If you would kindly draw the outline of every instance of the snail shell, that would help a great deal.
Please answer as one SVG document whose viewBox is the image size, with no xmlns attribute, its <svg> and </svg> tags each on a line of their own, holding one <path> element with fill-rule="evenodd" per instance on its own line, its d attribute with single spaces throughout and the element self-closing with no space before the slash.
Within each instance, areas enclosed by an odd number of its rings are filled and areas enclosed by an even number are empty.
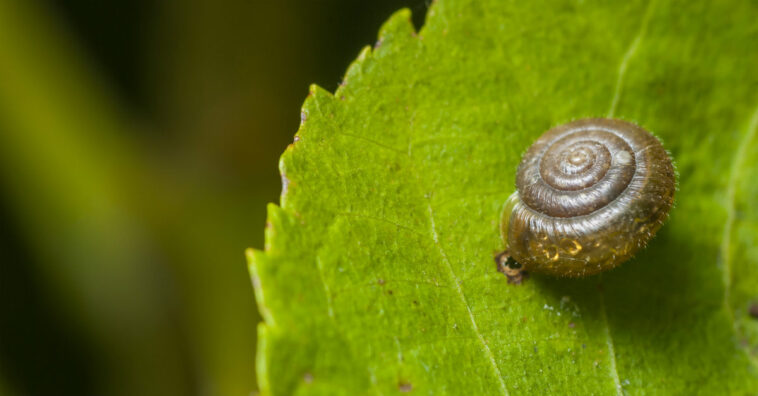
<svg viewBox="0 0 758 396">
<path fill-rule="evenodd" d="M 673 203 L 675 188 L 675 172 L 670 158 L 658 139 L 637 125 L 616 119 L 592 118 L 574 121 L 548 130 L 527 150 L 517 170 L 516 183 L 517 191 L 506 201 L 501 224 L 501 233 L 509 255 L 527 271 L 560 276 L 577 277 L 595 274 L 615 267 L 628 259 L 648 242 L 662 225 Z"/>
</svg>

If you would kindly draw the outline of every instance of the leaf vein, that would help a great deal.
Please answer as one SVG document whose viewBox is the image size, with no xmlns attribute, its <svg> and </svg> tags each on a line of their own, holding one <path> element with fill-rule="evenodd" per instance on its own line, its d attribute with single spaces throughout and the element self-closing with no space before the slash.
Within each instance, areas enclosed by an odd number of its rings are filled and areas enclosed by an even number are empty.
<svg viewBox="0 0 758 396">
<path fill-rule="evenodd" d="M 737 151 L 733 158 L 730 170 L 730 176 L 727 183 L 726 200 L 727 219 L 726 219 L 722 236 L 722 242 L 720 247 L 721 259 L 722 278 L 724 289 L 723 305 L 731 320 L 735 335 L 739 334 L 735 317 L 729 303 L 732 280 L 731 267 L 731 252 L 730 248 L 732 236 L 732 230 L 736 216 L 736 190 L 737 184 L 740 179 L 741 170 L 745 161 L 747 154 L 747 149 L 755 137 L 758 126 L 758 106 L 756 106 L 750 118 L 747 129 L 738 143 L 737 147 Z M 756 359 L 750 359 L 755 365 Z M 743 346 L 741 349 L 747 351 Z"/>
<path fill-rule="evenodd" d="M 433 239 L 438 248 L 450 277 L 453 282 L 455 291 L 456 291 L 467 311 L 473 330 L 482 346 L 485 356 L 489 361 L 498 380 L 500 385 L 501 393 L 507 396 L 508 392 L 500 370 L 494 355 L 487 344 L 479 330 L 478 326 L 461 287 L 458 279 L 453 270 L 452 266 L 448 257 L 439 241 L 438 233 L 437 232 L 431 202 L 428 202 L 428 209 L 430 220 Z"/>
<path fill-rule="evenodd" d="M 611 375 L 613 379 L 617 394 L 623 396 L 623 392 L 617 368 L 614 343 L 611 333 L 606 311 L 604 299 L 604 293 L 601 289 L 599 293 L 599 298 L 602 318 L 605 325 L 605 330 L 606 344 L 608 348 L 610 364 Z"/>
<path fill-rule="evenodd" d="M 614 115 L 623 89 L 623 84 L 629 62 L 636 53 L 639 46 L 646 32 L 648 24 L 655 0 L 650 0 L 642 20 L 638 33 L 627 50 L 624 54 L 620 63 L 618 74 L 610 109 L 607 117 L 611 119 Z"/>
<path fill-rule="evenodd" d="M 379 222 L 395 226 L 400 229 L 406 230 L 407 231 L 422 238 L 428 237 L 423 233 L 411 227 L 395 222 L 391 220 L 373 216 L 351 212 L 336 212 L 335 215 L 340 216 L 359 218 L 367 220 Z"/>
<path fill-rule="evenodd" d="M 623 87 L 624 80 L 629 62 L 636 53 L 643 38 L 646 32 L 648 23 L 654 7 L 655 0 L 650 0 L 640 25 L 639 31 L 622 57 L 619 67 L 617 79 L 608 115 L 611 119 L 614 115 L 619 102 Z M 599 295 L 602 318 L 605 325 L 605 331 L 606 343 L 609 353 L 611 376 L 614 382 L 618 395 L 623 395 L 623 391 L 620 382 L 616 361 L 614 344 L 610 329 L 610 325 L 608 321 L 603 291 L 599 291 Z"/>
<path fill-rule="evenodd" d="M 398 154 L 405 155 L 405 152 L 403 151 L 377 141 L 363 136 L 342 132 L 334 132 L 334 136 L 340 136 L 352 138 L 357 140 L 361 140 L 372 144 L 384 149 L 394 152 Z"/>
</svg>

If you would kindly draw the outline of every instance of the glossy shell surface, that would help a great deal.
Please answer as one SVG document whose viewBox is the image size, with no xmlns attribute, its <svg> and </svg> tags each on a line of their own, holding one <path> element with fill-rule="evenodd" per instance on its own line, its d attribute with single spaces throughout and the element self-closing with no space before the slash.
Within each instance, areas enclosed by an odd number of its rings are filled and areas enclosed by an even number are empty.
<svg viewBox="0 0 758 396">
<path fill-rule="evenodd" d="M 555 127 L 544 133 L 527 151 L 518 167 L 516 181 L 517 191 L 510 197 L 503 210 L 501 233 L 510 255 L 528 271 L 559 276 L 578 277 L 595 274 L 612 268 L 627 260 L 648 242 L 664 222 L 673 204 L 675 189 L 675 172 L 670 157 L 658 139 L 642 128 L 632 123 L 614 119 L 592 118 L 579 120 Z"/>
</svg>

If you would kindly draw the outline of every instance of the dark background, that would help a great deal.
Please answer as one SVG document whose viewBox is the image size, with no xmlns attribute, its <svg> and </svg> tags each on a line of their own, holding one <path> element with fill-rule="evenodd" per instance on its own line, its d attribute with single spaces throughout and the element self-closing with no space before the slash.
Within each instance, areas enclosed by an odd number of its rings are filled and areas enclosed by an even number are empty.
<svg viewBox="0 0 758 396">
<path fill-rule="evenodd" d="M 248 395 L 255 390 L 254 360 L 257 313 L 244 257 L 245 247 L 262 248 L 266 203 L 279 201 L 278 157 L 297 131 L 301 106 L 311 82 L 334 92 L 345 70 L 363 46 L 374 44 L 379 27 L 395 11 L 405 6 L 413 10 L 415 26 L 420 26 L 427 7 L 424 0 L 149 1 L 145 0 L 1 0 L 0 11 L 0 101 L 0 299 L 0 394 L 37 395 Z"/>
</svg>

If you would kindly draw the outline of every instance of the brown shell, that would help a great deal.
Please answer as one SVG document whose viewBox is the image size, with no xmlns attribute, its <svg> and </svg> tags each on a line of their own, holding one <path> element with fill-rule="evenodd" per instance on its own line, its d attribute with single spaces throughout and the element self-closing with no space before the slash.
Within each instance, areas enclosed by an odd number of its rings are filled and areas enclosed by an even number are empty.
<svg viewBox="0 0 758 396">
<path fill-rule="evenodd" d="M 675 188 L 675 172 L 670 158 L 658 139 L 642 128 L 629 122 L 613 119 L 593 118 L 574 121 L 548 130 L 532 145 L 522 159 L 517 171 L 516 182 L 517 191 L 510 197 L 504 209 L 501 230 L 509 254 L 528 271 L 560 276 L 579 277 L 595 274 L 615 267 L 627 260 L 648 242 L 664 222 L 673 203 Z"/>
</svg>

